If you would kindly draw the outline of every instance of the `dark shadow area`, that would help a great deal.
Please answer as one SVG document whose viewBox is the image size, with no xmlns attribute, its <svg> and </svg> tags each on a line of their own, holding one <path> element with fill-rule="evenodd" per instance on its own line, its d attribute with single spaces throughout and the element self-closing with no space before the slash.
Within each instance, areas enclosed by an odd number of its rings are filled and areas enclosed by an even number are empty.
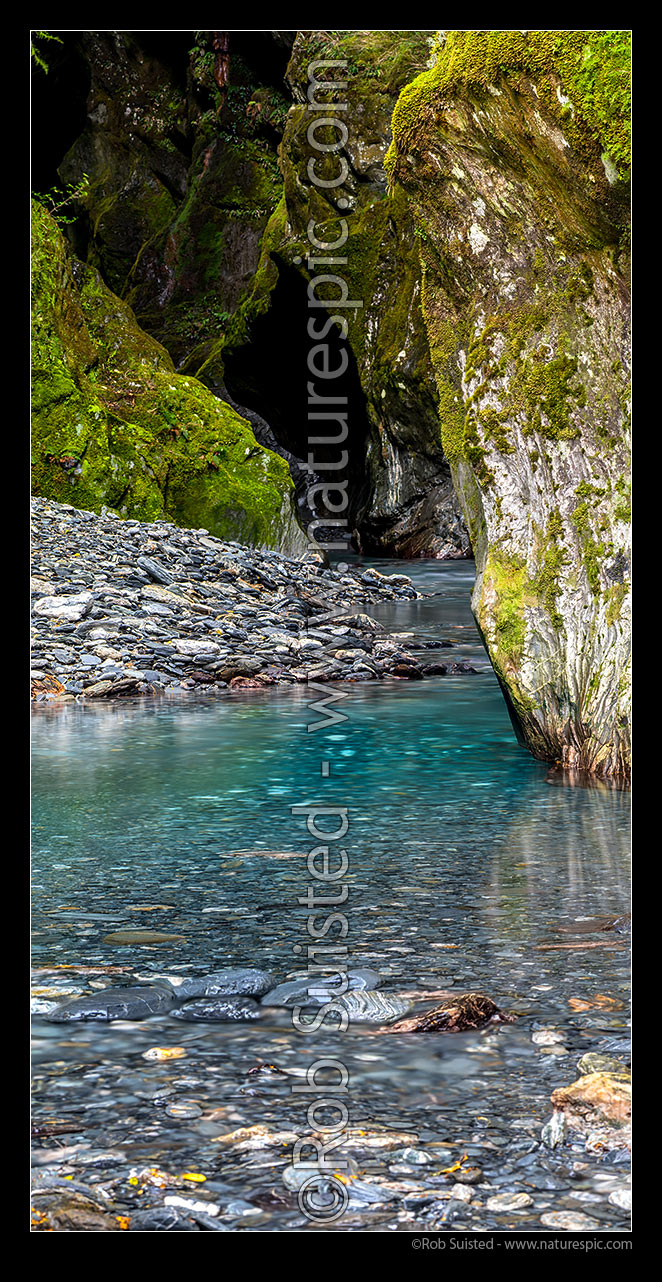
<svg viewBox="0 0 662 1282">
<path fill-rule="evenodd" d="M 167 69 L 173 81 L 181 91 L 185 92 L 187 88 L 187 76 L 189 65 L 189 54 L 195 43 L 195 31 L 133 31 L 129 33 L 146 56 L 154 59 Z"/>
<path fill-rule="evenodd" d="M 90 86 L 89 68 L 78 44 L 79 32 L 63 33 L 57 37 L 60 42 L 50 41 L 36 45 L 48 66 L 47 73 L 34 64 L 32 71 L 31 109 L 32 154 L 31 159 L 31 186 L 34 191 L 45 192 L 60 184 L 58 168 L 67 152 L 85 128 L 87 120 L 87 98 Z"/>
<path fill-rule="evenodd" d="M 230 82 L 232 82 L 232 55 L 237 53 L 253 74 L 259 84 L 276 88 L 282 91 L 284 78 L 296 33 L 284 31 L 230 31 L 229 36 L 230 68 Z"/>
<path fill-rule="evenodd" d="M 270 309 L 252 323 L 250 343 L 224 351 L 225 381 L 232 400 L 256 412 L 267 422 L 282 451 L 305 463 L 311 455 L 318 476 L 310 477 L 309 486 L 317 481 L 344 482 L 349 504 L 346 513 L 324 508 L 321 491 L 313 501 L 318 516 L 347 516 L 350 530 L 358 525 L 369 496 L 369 480 L 365 462 L 369 425 L 366 402 L 353 354 L 335 324 L 322 340 L 308 337 L 309 318 L 315 317 L 315 326 L 321 333 L 327 314 L 323 309 L 310 309 L 306 282 L 298 272 L 278 258 L 279 280 L 271 296 Z M 328 369 L 341 368 L 344 353 L 348 359 L 346 371 L 336 377 L 322 379 L 311 372 L 308 363 L 312 348 L 321 343 L 328 345 Z M 347 417 L 347 440 L 334 442 L 342 428 L 337 420 L 315 421 L 308 417 L 313 411 L 337 409 Z M 309 405 L 308 383 L 314 385 L 314 394 L 336 398 L 347 403 L 329 407 Z M 332 438 L 329 444 L 311 444 L 313 437 Z"/>
</svg>

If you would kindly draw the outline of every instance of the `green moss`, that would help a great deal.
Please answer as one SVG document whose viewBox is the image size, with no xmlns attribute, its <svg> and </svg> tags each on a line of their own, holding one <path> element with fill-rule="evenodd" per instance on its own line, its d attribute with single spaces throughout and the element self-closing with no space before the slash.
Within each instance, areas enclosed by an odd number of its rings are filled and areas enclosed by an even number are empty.
<svg viewBox="0 0 662 1282">
<path fill-rule="evenodd" d="M 513 403 L 521 402 L 526 416 L 524 434 L 530 434 L 534 431 L 552 440 L 571 439 L 580 435 L 580 429 L 572 420 L 571 413 L 573 402 L 581 406 L 585 400 L 585 392 L 583 386 L 572 383 L 577 373 L 577 359 L 563 355 L 550 359 L 545 348 L 539 348 L 517 362 L 514 383 Z"/>
<path fill-rule="evenodd" d="M 631 517 L 631 483 L 629 479 L 623 476 L 618 478 L 615 487 L 618 496 L 618 500 L 614 509 L 614 518 L 629 524 Z"/>
<path fill-rule="evenodd" d="M 430 354 L 439 396 L 439 415 L 442 443 L 445 456 L 452 463 L 465 456 L 465 410 L 457 362 L 458 332 L 452 320 L 443 315 L 441 308 L 442 295 L 436 289 L 430 289 L 427 274 L 424 270 L 422 284 L 423 313 L 427 321 L 430 340 Z"/>
<path fill-rule="evenodd" d="M 606 614 L 607 623 L 611 626 L 617 623 L 620 618 L 623 604 L 629 592 L 629 585 L 626 581 L 612 586 L 605 591 L 605 600 L 607 605 Z"/>
<path fill-rule="evenodd" d="M 600 594 L 600 567 L 604 558 L 605 550 L 602 544 L 598 543 L 594 536 L 591 515 L 594 505 L 589 501 L 584 499 L 576 505 L 571 514 L 571 519 L 577 531 L 582 551 L 582 560 L 590 588 L 594 597 L 598 598 Z"/>
<path fill-rule="evenodd" d="M 562 630 L 564 626 L 563 619 L 557 608 L 557 602 L 562 571 L 569 559 L 567 551 L 563 546 L 564 531 L 562 518 L 558 509 L 554 509 L 549 515 L 543 537 L 543 549 L 540 557 L 539 570 L 533 585 L 538 596 L 556 628 Z"/>
<path fill-rule="evenodd" d="M 416 147 L 426 126 L 456 95 L 484 93 L 504 81 L 517 90 L 524 77 L 535 81 L 539 98 L 562 127 L 572 145 L 580 152 L 591 151 L 597 157 L 603 154 L 618 176 L 626 175 L 629 165 L 630 113 L 630 39 L 627 31 L 469 31 L 448 31 L 439 48 L 436 64 L 403 89 L 393 115 L 393 143 L 387 160 L 391 178 L 396 176 L 398 155 Z"/>
<path fill-rule="evenodd" d="M 301 54 L 305 54 L 305 69 L 313 58 L 342 60 L 346 62 L 345 77 L 354 96 L 359 89 L 363 97 L 369 93 L 393 95 L 426 66 L 430 55 L 430 48 L 434 31 L 385 30 L 322 31 L 310 33 L 304 44 L 295 47 L 293 62 L 288 69 L 288 76 L 295 78 Z"/>
<path fill-rule="evenodd" d="M 492 615 L 495 636 L 497 663 L 500 671 L 504 673 L 511 669 L 515 670 L 521 661 L 526 637 L 525 605 L 530 604 L 530 587 L 525 562 L 520 558 L 497 551 L 491 551 L 485 564 L 483 598 L 488 594 L 495 593 L 495 603 Z"/>
<path fill-rule="evenodd" d="M 41 206 L 35 205 L 33 225 L 33 484 L 36 493 L 97 511 L 104 503 L 131 517 L 148 520 L 165 515 L 181 524 L 204 525 L 216 534 L 276 546 L 291 522 L 289 507 L 292 485 L 285 460 L 258 446 L 249 424 L 196 380 L 175 373 L 171 359 L 161 345 L 138 328 L 132 310 L 104 286 L 95 270 L 73 263 L 59 229 Z"/>
</svg>

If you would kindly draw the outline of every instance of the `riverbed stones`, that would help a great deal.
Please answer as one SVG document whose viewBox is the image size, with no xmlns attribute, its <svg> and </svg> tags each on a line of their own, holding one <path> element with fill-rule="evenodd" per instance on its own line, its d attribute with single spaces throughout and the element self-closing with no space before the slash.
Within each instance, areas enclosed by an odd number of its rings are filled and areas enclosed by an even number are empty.
<svg viewBox="0 0 662 1282">
<path fill-rule="evenodd" d="M 632 1194 L 630 1189 L 618 1189 L 610 1193 L 608 1200 L 610 1204 L 615 1206 L 624 1211 L 630 1212 L 632 1208 Z"/>
<path fill-rule="evenodd" d="M 178 1232 L 185 1231 L 200 1231 L 199 1227 L 184 1215 L 180 1213 L 175 1206 L 153 1206 L 136 1212 L 130 1217 L 129 1231 L 141 1232 L 170 1231 Z"/>
<path fill-rule="evenodd" d="M 273 976 L 267 972 L 248 968 L 228 968 L 197 978 L 186 979 L 178 985 L 177 994 L 179 1001 L 194 998 L 240 996 L 263 997 L 273 986 Z"/>
<path fill-rule="evenodd" d="M 153 1047 L 142 1053 L 142 1058 L 146 1060 L 161 1062 L 166 1062 L 173 1059 L 185 1058 L 187 1053 L 185 1047 Z"/>
<path fill-rule="evenodd" d="M 105 1232 L 122 1231 L 122 1226 L 116 1216 L 109 1214 L 98 1201 L 87 1194 L 73 1189 L 65 1193 L 55 1190 L 40 1190 L 32 1194 L 34 1201 L 31 1217 L 31 1226 L 33 1231 L 67 1232 Z"/>
<path fill-rule="evenodd" d="M 562 1111 L 555 1110 L 550 1119 L 546 1122 L 541 1131 L 541 1141 L 548 1147 L 553 1149 L 564 1143 L 568 1130 L 567 1121 L 565 1115 Z"/>
<path fill-rule="evenodd" d="M 203 656 L 218 657 L 220 654 L 220 647 L 216 643 L 206 640 L 197 640 L 177 639 L 173 641 L 173 648 L 179 653 L 188 656 L 190 655 L 199 658 Z"/>
<path fill-rule="evenodd" d="M 370 604 L 411 600 L 419 596 L 406 575 L 387 576 L 352 566 L 341 572 L 315 558 L 298 559 L 218 539 L 162 521 L 123 520 L 106 508 L 99 515 L 36 497 L 32 504 L 32 529 L 35 576 L 32 581 L 33 693 L 34 701 L 144 698 L 203 691 L 206 696 L 248 694 L 307 682 L 378 681 L 390 675 L 419 680 L 426 676 L 415 654 L 408 652 L 418 644 L 413 632 L 390 637 L 381 623 L 369 614 Z M 451 642 L 420 637 L 421 649 Z"/>
<path fill-rule="evenodd" d="M 117 945 L 151 945 L 163 943 L 180 941 L 185 937 L 180 935 L 150 930 L 128 929 L 110 933 L 104 937 L 103 943 Z"/>
<path fill-rule="evenodd" d="M 564 1035 L 557 1030 L 549 1029 L 543 1029 L 532 1032 L 531 1040 L 533 1044 L 546 1048 L 557 1046 L 563 1046 L 565 1040 Z"/>
<path fill-rule="evenodd" d="M 174 993 L 169 984 L 161 983 L 153 986 L 113 987 L 91 995 L 77 998 L 63 1004 L 46 1016 L 50 1022 L 61 1023 L 90 1021 L 109 1022 L 120 1020 L 141 1020 L 157 1014 L 166 1014 L 174 1004 Z"/>
<path fill-rule="evenodd" d="M 31 694 L 33 698 L 40 695 L 57 696 L 61 696 L 65 694 L 66 688 L 58 679 L 51 674 L 37 671 L 34 671 L 31 675 Z"/>
<path fill-rule="evenodd" d="M 39 598 L 33 607 L 33 612 L 39 616 L 44 616 L 51 619 L 69 622 L 78 622 L 88 613 L 92 605 L 92 596 L 89 592 L 76 595 L 62 596 L 46 596 Z"/>
<path fill-rule="evenodd" d="M 588 1232 L 597 1230 L 602 1227 L 599 1221 L 594 1218 L 580 1212 L 561 1211 L 543 1213 L 540 1218 L 540 1222 L 548 1228 L 565 1230 L 571 1232 Z"/>
<path fill-rule="evenodd" d="M 244 1022 L 260 1018 L 260 1005 L 250 997 L 208 997 L 186 1002 L 183 1006 L 171 1012 L 173 1017 L 186 1022 Z"/>
<path fill-rule="evenodd" d="M 619 1126 L 628 1122 L 631 1114 L 631 1083 L 630 1074 L 626 1072 L 618 1073 L 597 1072 L 584 1075 L 569 1086 L 556 1089 L 551 1098 L 555 1109 L 563 1112 L 570 1127 L 584 1131 L 592 1125 L 603 1123 Z"/>
<path fill-rule="evenodd" d="M 201 1117 L 203 1113 L 203 1109 L 195 1101 L 179 1100 L 166 1105 L 164 1110 L 166 1115 L 177 1120 L 192 1120 Z"/>
<path fill-rule="evenodd" d="M 379 987 L 381 981 L 378 973 L 371 970 L 356 969 L 340 973 L 336 983 L 332 976 L 319 976 L 287 981 L 271 989 L 262 1000 L 262 1006 L 283 1007 L 324 1005 L 340 993 L 342 996 L 342 984 L 346 983 L 348 991 L 364 990 L 369 989 L 373 991 Z"/>
<path fill-rule="evenodd" d="M 581 1075 L 600 1073 L 622 1073 L 626 1070 L 623 1062 L 612 1056 L 590 1052 L 581 1057 L 577 1065 L 577 1069 Z"/>
<path fill-rule="evenodd" d="M 522 1192 L 517 1193 L 508 1193 L 498 1194 L 489 1198 L 486 1203 L 486 1209 L 500 1212 L 507 1212 L 522 1211 L 533 1204 L 533 1199 L 529 1194 Z"/>
</svg>

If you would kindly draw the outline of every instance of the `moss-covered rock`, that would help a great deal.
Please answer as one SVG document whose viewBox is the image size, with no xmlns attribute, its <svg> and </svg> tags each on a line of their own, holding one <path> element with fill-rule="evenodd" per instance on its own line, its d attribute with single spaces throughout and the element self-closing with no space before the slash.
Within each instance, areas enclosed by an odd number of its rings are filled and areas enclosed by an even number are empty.
<svg viewBox="0 0 662 1282">
<path fill-rule="evenodd" d="M 347 233 L 335 271 L 347 282 L 348 296 L 363 305 L 347 314 L 347 341 L 362 393 L 361 417 L 365 419 L 362 451 L 368 467 L 364 496 L 353 512 L 358 540 L 363 549 L 399 555 L 467 555 L 469 546 L 440 439 L 436 387 L 421 309 L 421 276 L 414 221 L 402 191 L 388 192 L 384 160 L 391 136 L 390 118 L 400 88 L 427 63 L 431 33 L 406 31 L 298 32 L 286 76 L 295 102 L 288 114 L 279 153 L 284 193 L 264 232 L 258 265 L 251 285 L 196 372 L 204 379 L 223 378 L 226 366 L 229 380 L 238 351 L 256 340 L 259 319 L 269 313 L 277 286 L 288 271 L 296 273 L 306 285 L 322 269 L 307 260 L 316 256 L 307 234 L 313 219 L 318 241 L 334 243 L 345 220 Z M 317 59 L 343 62 L 343 68 L 328 73 L 346 81 L 347 112 L 341 116 L 349 134 L 341 150 L 324 158 L 308 137 L 312 116 L 308 109 L 309 67 Z M 349 176 L 341 187 L 326 191 L 311 180 L 307 166 L 314 160 L 317 174 L 336 172 L 340 158 L 346 161 Z M 318 142 L 337 142 L 337 132 L 317 130 Z M 335 286 L 321 286 L 318 297 L 332 299 Z M 340 90 L 322 91 L 322 98 L 338 99 Z"/>
<path fill-rule="evenodd" d="M 303 543 L 291 511 L 292 484 L 285 461 L 258 445 L 249 424 L 196 379 L 176 373 L 166 349 L 140 329 L 129 306 L 110 292 L 96 270 L 74 259 L 58 226 L 42 206 L 33 202 L 33 485 L 35 493 L 99 512 L 104 504 L 125 515 L 148 521 L 165 516 L 183 525 L 205 526 L 217 535 L 289 550 Z"/>
<path fill-rule="evenodd" d="M 403 185 L 419 219 L 424 311 L 439 394 L 441 432 L 478 563 L 473 608 L 493 662 L 529 747 L 541 758 L 606 775 L 629 774 L 628 382 L 627 217 L 628 58 L 623 32 L 453 32 L 438 40 L 436 63 L 403 91 L 393 116 L 394 139 L 386 162 L 393 186 Z"/>
<path fill-rule="evenodd" d="M 87 175 L 85 198 L 71 209 L 79 215 L 78 237 L 85 242 L 86 259 L 99 269 L 112 291 L 123 297 L 136 276 L 148 296 L 158 296 L 168 285 L 168 267 L 162 252 L 165 237 L 186 190 L 189 161 L 189 116 L 187 96 L 180 77 L 166 60 L 142 47 L 135 32 L 79 32 L 76 53 L 88 72 L 85 127 L 60 160 L 58 170 L 62 183 L 75 186 Z"/>
<path fill-rule="evenodd" d="M 415 246 L 417 229 L 401 192 L 388 193 L 383 161 L 391 138 L 390 116 L 401 88 L 428 64 L 431 32 L 402 31 L 297 32 L 285 82 L 283 76 L 294 33 L 229 33 L 229 84 L 220 90 L 213 33 L 85 32 L 67 36 L 87 85 L 83 128 L 57 167 L 62 182 L 76 187 L 86 174 L 85 196 L 68 208 L 76 220 L 67 233 L 75 249 L 133 309 L 140 326 L 164 345 L 178 369 L 267 420 L 262 431 L 254 418 L 260 441 L 284 451 L 303 492 L 320 478 L 307 476 L 295 461 L 307 456 L 306 442 L 289 440 L 291 422 L 306 422 L 305 371 L 291 375 L 300 382 L 304 403 L 283 404 L 271 418 L 267 383 L 281 378 L 268 367 L 274 332 L 285 324 L 279 290 L 295 274 L 304 292 L 309 279 L 307 225 L 314 216 L 320 238 L 337 236 L 339 198 L 347 200 L 346 280 L 363 307 L 350 317 L 348 343 L 356 404 L 352 409 L 351 520 L 363 549 L 398 554 L 463 555 L 470 549 L 439 435 L 436 388 L 421 311 L 421 273 Z M 307 134 L 311 119 L 307 106 L 308 66 L 315 58 L 343 61 L 348 85 L 348 135 L 342 154 L 348 165 L 348 184 L 334 194 L 313 184 L 306 168 L 314 152 Z M 306 317 L 295 319 L 288 319 L 305 337 Z M 335 164 L 327 155 L 319 172 Z"/>
</svg>

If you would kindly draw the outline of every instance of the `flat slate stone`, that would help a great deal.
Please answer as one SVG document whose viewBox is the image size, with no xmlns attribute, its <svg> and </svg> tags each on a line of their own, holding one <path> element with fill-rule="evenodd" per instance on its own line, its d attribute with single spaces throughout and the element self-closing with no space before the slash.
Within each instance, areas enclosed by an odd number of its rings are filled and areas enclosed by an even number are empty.
<svg viewBox="0 0 662 1282">
<path fill-rule="evenodd" d="M 116 944 L 152 944 L 164 942 L 170 942 L 182 940 L 185 936 L 148 930 L 134 930 L 128 929 L 114 932 L 104 937 L 103 943 Z"/>
<path fill-rule="evenodd" d="M 344 1007 L 348 1014 L 351 1022 L 357 1022 L 385 1024 L 400 1018 L 411 1009 L 411 1002 L 372 991 L 350 991 L 338 999 L 339 1003 Z"/>
<path fill-rule="evenodd" d="M 110 1022 L 117 1020 L 141 1020 L 152 1015 L 166 1013 L 174 1004 L 174 995 L 172 987 L 164 983 L 155 986 L 113 987 L 91 995 L 82 997 L 66 1002 L 46 1017 L 52 1022 L 74 1022 L 87 1021 Z"/>
</svg>

